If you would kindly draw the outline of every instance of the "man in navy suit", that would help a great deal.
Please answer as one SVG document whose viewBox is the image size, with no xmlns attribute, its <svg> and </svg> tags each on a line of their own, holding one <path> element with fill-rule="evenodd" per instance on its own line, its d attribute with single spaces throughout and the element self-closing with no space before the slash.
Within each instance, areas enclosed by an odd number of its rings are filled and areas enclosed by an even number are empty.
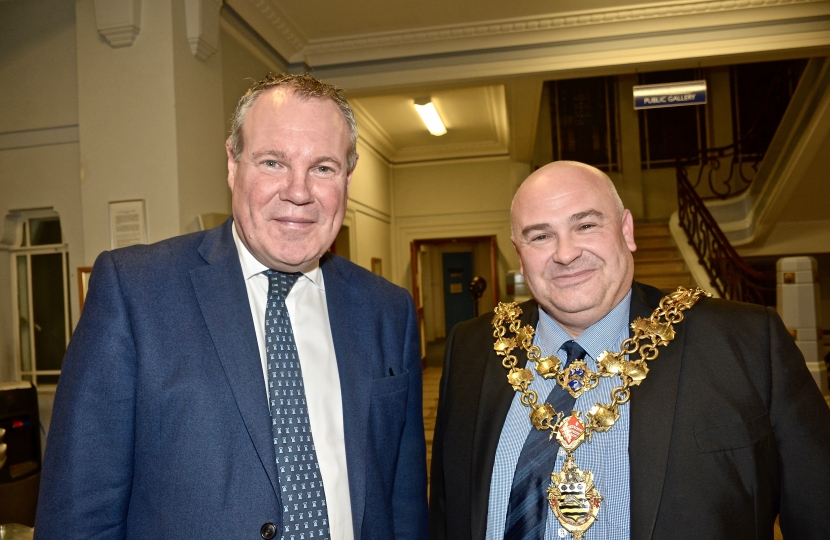
<svg viewBox="0 0 830 540">
<path fill-rule="evenodd" d="M 326 254 L 343 221 L 351 176 L 356 163 L 356 126 L 352 111 L 337 90 L 306 75 L 282 75 L 258 81 L 239 103 L 227 149 L 234 219 L 213 230 L 101 254 L 94 267 L 85 308 L 64 360 L 46 451 L 36 526 L 36 538 L 86 539 L 123 538 L 281 538 L 285 539 L 426 538 L 428 527 L 419 345 L 415 312 L 408 292 L 339 257 Z M 274 361 L 274 357 L 298 359 L 297 365 Z"/>
</svg>

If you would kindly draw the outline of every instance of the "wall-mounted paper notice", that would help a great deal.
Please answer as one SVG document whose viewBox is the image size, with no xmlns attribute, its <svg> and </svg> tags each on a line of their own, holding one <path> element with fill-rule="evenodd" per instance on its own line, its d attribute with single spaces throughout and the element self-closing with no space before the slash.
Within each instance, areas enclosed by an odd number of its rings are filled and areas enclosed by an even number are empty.
<svg viewBox="0 0 830 540">
<path fill-rule="evenodd" d="M 109 202 L 111 244 L 111 249 L 119 248 L 137 244 L 148 244 L 144 200 L 126 201 Z"/>
</svg>

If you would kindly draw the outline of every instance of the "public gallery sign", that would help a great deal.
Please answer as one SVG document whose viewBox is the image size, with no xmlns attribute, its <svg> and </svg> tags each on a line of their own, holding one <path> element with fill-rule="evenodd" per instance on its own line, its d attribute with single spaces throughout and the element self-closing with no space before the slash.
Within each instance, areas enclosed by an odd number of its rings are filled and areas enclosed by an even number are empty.
<svg viewBox="0 0 830 540">
<path fill-rule="evenodd" d="M 705 80 L 649 85 L 633 86 L 634 110 L 643 109 L 705 104 L 707 100 L 707 88 Z"/>
</svg>

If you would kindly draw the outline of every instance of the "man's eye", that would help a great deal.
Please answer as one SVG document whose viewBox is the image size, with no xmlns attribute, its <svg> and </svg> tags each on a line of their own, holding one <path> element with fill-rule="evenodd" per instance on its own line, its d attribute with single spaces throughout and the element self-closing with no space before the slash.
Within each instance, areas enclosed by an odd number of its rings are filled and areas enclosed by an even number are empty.
<svg viewBox="0 0 830 540">
<path fill-rule="evenodd" d="M 325 166 L 321 166 L 317 168 L 320 173 L 327 174 L 334 172 L 334 171 L 331 167 Z"/>
<path fill-rule="evenodd" d="M 539 241 L 547 239 L 549 236 L 546 234 L 539 234 L 541 235 L 537 235 L 531 238 L 531 241 Z"/>
<path fill-rule="evenodd" d="M 579 230 L 588 230 L 592 228 L 596 225 L 589 223 L 586 224 L 582 224 L 579 226 Z"/>
<path fill-rule="evenodd" d="M 274 160 L 266 160 L 262 163 L 268 167 L 275 167 L 277 166 L 277 162 Z"/>
</svg>

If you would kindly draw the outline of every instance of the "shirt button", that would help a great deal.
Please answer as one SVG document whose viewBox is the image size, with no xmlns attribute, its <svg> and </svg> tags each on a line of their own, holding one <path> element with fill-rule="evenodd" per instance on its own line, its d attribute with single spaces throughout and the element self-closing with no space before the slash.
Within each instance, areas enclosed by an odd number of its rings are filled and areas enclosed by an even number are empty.
<svg viewBox="0 0 830 540">
<path fill-rule="evenodd" d="M 263 524 L 260 530 L 261 537 L 266 540 L 273 540 L 276 536 L 277 529 L 274 524 L 270 522 L 265 522 L 267 523 Z"/>
<path fill-rule="evenodd" d="M 558 534 L 559 538 L 565 538 L 568 534 L 568 533 L 565 529 L 561 528 L 558 529 Z"/>
</svg>

